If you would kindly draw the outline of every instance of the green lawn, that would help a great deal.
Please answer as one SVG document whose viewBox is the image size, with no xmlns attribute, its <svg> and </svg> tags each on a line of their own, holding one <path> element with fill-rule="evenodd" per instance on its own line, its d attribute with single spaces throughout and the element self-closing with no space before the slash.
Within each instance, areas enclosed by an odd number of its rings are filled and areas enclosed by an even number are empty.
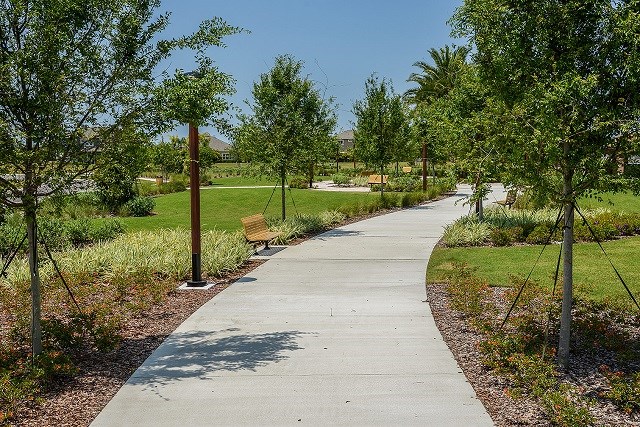
<svg viewBox="0 0 640 427">
<path fill-rule="evenodd" d="M 222 186 L 222 187 L 229 186 L 269 186 L 273 187 L 277 182 L 273 178 L 259 177 L 233 176 L 235 177 L 231 177 L 213 178 L 211 186 L 215 187 Z"/>
<path fill-rule="evenodd" d="M 272 193 L 272 188 L 231 189 L 213 188 L 201 190 L 201 221 L 202 229 L 236 230 L 241 228 L 240 218 L 257 213 L 262 213 Z M 190 228 L 190 192 L 186 191 L 157 197 L 153 216 L 137 218 L 132 217 L 122 218 L 128 231 L 149 230 L 164 228 Z M 335 209 L 341 206 L 363 204 L 365 201 L 380 197 L 378 193 L 327 192 L 321 191 L 291 189 L 291 195 L 287 189 L 286 207 L 288 216 L 296 214 L 296 208 L 299 213 L 315 213 Z M 280 202 L 281 192 L 277 189 L 264 216 L 279 217 L 281 211 Z"/>
<path fill-rule="evenodd" d="M 516 246 L 510 247 L 437 248 L 433 252 L 428 265 L 427 281 L 431 283 L 440 281 L 447 270 L 451 270 L 453 262 L 464 262 L 473 267 L 477 267 L 477 275 L 488 280 L 491 285 L 501 286 L 509 285 L 511 275 L 526 277 L 533 266 L 543 246 Z M 578 292 L 583 292 L 595 299 L 600 299 L 606 296 L 627 296 L 626 292 L 607 260 L 595 243 L 580 243 L 574 245 L 574 282 Z M 627 284 L 638 298 L 640 294 L 640 236 L 602 243 L 605 249 Z M 531 278 L 551 288 L 558 256 L 559 245 L 551 245 L 546 248 L 540 261 Z"/>
<path fill-rule="evenodd" d="M 630 192 L 625 192 L 621 193 L 604 193 L 588 198 L 582 198 L 579 203 L 580 210 L 592 208 L 607 208 L 616 211 L 636 212 L 640 211 L 640 196 L 635 196 Z M 598 200 L 599 197 L 602 200 Z"/>
</svg>

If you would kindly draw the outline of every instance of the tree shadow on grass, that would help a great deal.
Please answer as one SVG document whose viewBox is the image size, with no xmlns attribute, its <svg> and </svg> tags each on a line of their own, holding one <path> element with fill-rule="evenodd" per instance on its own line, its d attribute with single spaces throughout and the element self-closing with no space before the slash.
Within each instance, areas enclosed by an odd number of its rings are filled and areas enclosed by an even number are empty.
<svg viewBox="0 0 640 427">
<path fill-rule="evenodd" d="M 213 375 L 218 372 L 247 370 L 254 371 L 260 367 L 279 362 L 288 358 L 288 352 L 304 349 L 297 344 L 297 339 L 306 334 L 299 331 L 289 331 L 253 334 L 233 334 L 239 329 L 229 329 L 215 332 L 196 332 L 174 333 L 156 351 L 134 374 L 129 380 L 129 384 L 154 386 L 187 379 Z"/>
</svg>

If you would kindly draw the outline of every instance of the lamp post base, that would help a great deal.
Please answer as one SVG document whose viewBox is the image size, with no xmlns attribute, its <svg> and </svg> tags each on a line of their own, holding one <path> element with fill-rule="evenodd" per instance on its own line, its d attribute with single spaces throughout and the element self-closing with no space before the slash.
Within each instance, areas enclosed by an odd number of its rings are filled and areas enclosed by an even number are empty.
<svg viewBox="0 0 640 427">
<path fill-rule="evenodd" d="M 201 281 L 195 282 L 190 280 L 181 284 L 178 288 L 180 290 L 206 290 L 210 289 L 217 284 L 213 282 Z"/>
<path fill-rule="evenodd" d="M 201 269 L 201 258 L 200 253 L 192 253 L 192 279 L 187 281 L 183 285 L 178 288 L 181 289 L 208 289 L 215 284 L 209 283 L 205 280 L 202 280 Z"/>
<path fill-rule="evenodd" d="M 199 280 L 200 281 L 188 280 L 186 283 L 187 287 L 203 287 L 207 285 L 208 283 L 207 281 Z"/>
</svg>

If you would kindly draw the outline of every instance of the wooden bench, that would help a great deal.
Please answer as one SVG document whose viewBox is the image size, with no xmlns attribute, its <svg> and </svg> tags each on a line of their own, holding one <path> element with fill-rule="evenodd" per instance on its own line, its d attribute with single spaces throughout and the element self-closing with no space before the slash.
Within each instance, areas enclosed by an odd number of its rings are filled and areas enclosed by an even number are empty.
<svg viewBox="0 0 640 427">
<path fill-rule="evenodd" d="M 517 190 L 509 190 L 507 193 L 505 200 L 502 200 L 493 202 L 503 206 L 508 206 L 509 209 L 511 209 L 511 206 L 515 203 L 517 195 Z"/>
<path fill-rule="evenodd" d="M 375 174 L 373 174 L 369 176 L 368 185 L 383 185 L 387 183 L 388 175 L 383 175 L 383 176 Z"/>
<path fill-rule="evenodd" d="M 255 244 L 264 242 L 266 251 L 269 249 L 269 242 L 282 234 L 281 232 L 273 232 L 268 229 L 264 216 L 261 214 L 256 214 L 248 217 L 241 218 L 244 230 L 244 234 L 247 241 L 253 244 L 255 249 Z"/>
</svg>

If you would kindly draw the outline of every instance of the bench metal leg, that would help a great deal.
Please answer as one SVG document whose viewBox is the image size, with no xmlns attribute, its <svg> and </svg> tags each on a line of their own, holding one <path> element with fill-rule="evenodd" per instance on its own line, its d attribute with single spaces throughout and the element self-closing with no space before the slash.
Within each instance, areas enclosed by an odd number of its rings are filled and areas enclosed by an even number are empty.
<svg viewBox="0 0 640 427">
<path fill-rule="evenodd" d="M 266 250 L 270 250 L 269 243 L 269 241 L 267 241 L 266 240 L 264 249 Z"/>
</svg>

